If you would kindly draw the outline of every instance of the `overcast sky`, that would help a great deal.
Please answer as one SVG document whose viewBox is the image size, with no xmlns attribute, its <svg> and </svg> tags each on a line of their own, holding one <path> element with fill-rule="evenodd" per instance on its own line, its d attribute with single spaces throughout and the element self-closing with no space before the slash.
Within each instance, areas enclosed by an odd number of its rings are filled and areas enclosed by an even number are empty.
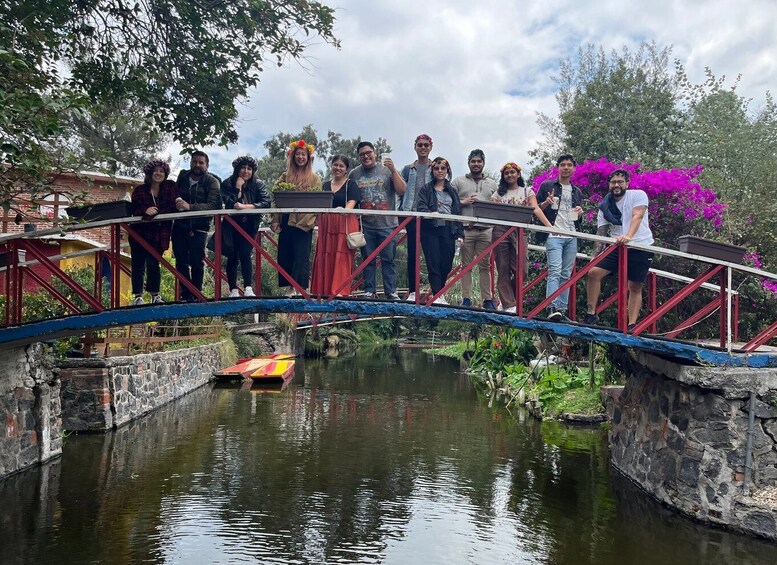
<svg viewBox="0 0 777 565">
<path fill-rule="evenodd" d="M 541 136 L 535 120 L 538 112 L 557 115 L 555 76 L 561 59 L 575 56 L 579 47 L 593 42 L 607 50 L 638 46 L 641 40 L 655 40 L 659 47 L 673 45 L 673 55 L 683 62 L 692 80 L 702 81 L 704 68 L 709 66 L 717 76 L 726 74 L 729 84 L 741 72 L 740 94 L 753 98 L 755 108 L 762 104 L 766 90 L 777 91 L 777 0 L 746 0 L 737 4 L 731 0 L 655 0 L 651 2 L 629 2 L 624 0 L 519 2 L 507 0 L 448 1 L 388 0 L 324 0 L 336 9 L 336 36 L 343 42 L 340 51 L 318 40 L 307 50 L 307 60 L 280 68 L 268 67 L 259 86 L 241 106 L 238 144 L 227 149 L 211 147 L 211 170 L 222 175 L 231 173 L 230 161 L 239 154 L 265 155 L 263 141 L 280 131 L 296 132 L 311 122 L 322 137 L 331 129 L 349 138 L 359 135 L 368 140 L 385 137 L 393 147 L 393 158 L 399 164 L 409 163 L 415 156 L 411 146 L 416 135 L 427 132 L 435 141 L 432 156 L 443 155 L 452 162 L 454 175 L 465 174 L 467 152 L 477 146 L 486 152 L 487 168 L 494 170 L 509 160 L 528 168 L 530 151 Z"/>
</svg>

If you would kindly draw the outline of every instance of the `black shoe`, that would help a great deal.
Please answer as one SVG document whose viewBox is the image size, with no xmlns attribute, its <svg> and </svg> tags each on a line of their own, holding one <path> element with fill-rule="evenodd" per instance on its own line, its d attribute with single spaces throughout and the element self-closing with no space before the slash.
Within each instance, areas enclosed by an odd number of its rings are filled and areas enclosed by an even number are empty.
<svg viewBox="0 0 777 565">
<path fill-rule="evenodd" d="M 635 323 L 631 324 L 628 324 L 627 329 L 628 332 L 632 332 L 634 328 L 635 328 L 637 324 Z"/>
<path fill-rule="evenodd" d="M 497 310 L 496 303 L 492 300 L 485 300 L 483 303 L 483 309 L 490 310 Z"/>
<path fill-rule="evenodd" d="M 569 323 L 573 321 L 566 315 L 566 310 L 554 310 L 548 317 L 549 321 L 565 323 Z"/>
<path fill-rule="evenodd" d="M 586 313 L 582 323 L 586 325 L 597 325 L 599 321 L 599 319 L 598 315 L 594 314 Z"/>
</svg>

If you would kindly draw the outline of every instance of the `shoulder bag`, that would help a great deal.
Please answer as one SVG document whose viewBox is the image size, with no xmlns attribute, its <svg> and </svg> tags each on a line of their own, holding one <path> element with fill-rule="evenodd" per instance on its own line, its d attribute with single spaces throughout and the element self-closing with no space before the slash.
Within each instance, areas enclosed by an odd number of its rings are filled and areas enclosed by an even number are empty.
<svg viewBox="0 0 777 565">
<path fill-rule="evenodd" d="M 361 215 L 359 215 L 359 231 L 351 232 L 346 234 L 346 240 L 348 248 L 354 250 L 366 246 L 366 240 L 363 232 L 363 228 Z M 347 192 L 347 188 L 350 180 L 346 180 L 346 207 L 348 201 Z"/>
</svg>

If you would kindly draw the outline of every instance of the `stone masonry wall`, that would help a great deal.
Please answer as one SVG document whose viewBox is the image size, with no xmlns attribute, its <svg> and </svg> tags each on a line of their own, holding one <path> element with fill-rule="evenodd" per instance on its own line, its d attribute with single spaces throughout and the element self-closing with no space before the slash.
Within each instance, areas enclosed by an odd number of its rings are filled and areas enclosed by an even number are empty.
<svg viewBox="0 0 777 565">
<path fill-rule="evenodd" d="M 51 362 L 43 345 L 33 345 L 3 350 L 3 354 L 0 358 L 0 478 L 25 468 L 48 460 L 61 454 L 62 449 L 60 407 L 60 384 L 51 367 Z"/>
<path fill-rule="evenodd" d="M 757 394 L 754 428 L 751 490 L 754 495 L 761 489 L 772 489 L 777 486 L 777 369 L 734 369 L 682 366 L 639 352 L 615 349 L 615 360 L 628 377 L 624 389 L 605 391 L 610 422 L 610 443 L 612 463 L 620 471 L 658 499 L 692 517 L 777 541 L 777 511 L 743 495 L 750 390 Z"/>
<path fill-rule="evenodd" d="M 116 428 L 192 391 L 210 381 L 214 371 L 233 361 L 227 342 L 179 350 L 113 358 L 67 360 L 60 362 L 59 374 L 62 382 L 62 411 L 63 427 L 70 431 L 100 431 Z"/>
</svg>

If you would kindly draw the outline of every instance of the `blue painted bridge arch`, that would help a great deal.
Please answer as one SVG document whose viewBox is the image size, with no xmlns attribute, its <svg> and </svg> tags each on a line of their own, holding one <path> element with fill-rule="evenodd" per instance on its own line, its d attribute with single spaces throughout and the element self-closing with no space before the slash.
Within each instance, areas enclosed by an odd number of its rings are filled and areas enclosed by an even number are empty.
<svg viewBox="0 0 777 565">
<path fill-rule="evenodd" d="M 559 323 L 536 318 L 530 319 L 512 314 L 453 306 L 428 306 L 405 302 L 370 300 L 347 298 L 319 302 L 300 298 L 278 297 L 261 297 L 202 302 L 173 303 L 128 307 L 95 313 L 81 314 L 27 323 L 23 325 L 0 329 L 0 348 L 21 345 L 113 327 L 191 317 L 260 313 L 344 313 L 368 316 L 397 316 L 422 318 L 436 320 L 451 320 L 482 325 L 493 325 L 553 334 L 560 337 L 607 344 L 615 344 L 652 353 L 688 363 L 738 367 L 777 367 L 777 353 L 728 353 L 720 348 L 683 341 L 646 335 L 634 336 L 612 329 L 586 326 L 574 323 Z"/>
</svg>

